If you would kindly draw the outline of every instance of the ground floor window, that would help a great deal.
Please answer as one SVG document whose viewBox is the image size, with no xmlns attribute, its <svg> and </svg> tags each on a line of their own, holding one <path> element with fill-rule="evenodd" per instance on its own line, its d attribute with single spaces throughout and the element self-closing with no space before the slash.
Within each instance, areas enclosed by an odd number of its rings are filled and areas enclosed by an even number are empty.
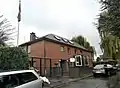
<svg viewBox="0 0 120 88">
<path fill-rule="evenodd" d="M 76 62 L 75 60 L 75 65 L 78 66 L 88 66 L 89 64 L 89 57 L 87 56 L 80 55 L 76 55 L 75 58 Z"/>
<path fill-rule="evenodd" d="M 77 55 L 75 56 L 76 62 L 75 60 L 76 66 L 82 66 L 82 56 L 81 55 Z"/>
<path fill-rule="evenodd" d="M 88 63 L 88 57 L 86 56 L 84 56 L 84 65 L 86 66 L 90 65 Z"/>
</svg>

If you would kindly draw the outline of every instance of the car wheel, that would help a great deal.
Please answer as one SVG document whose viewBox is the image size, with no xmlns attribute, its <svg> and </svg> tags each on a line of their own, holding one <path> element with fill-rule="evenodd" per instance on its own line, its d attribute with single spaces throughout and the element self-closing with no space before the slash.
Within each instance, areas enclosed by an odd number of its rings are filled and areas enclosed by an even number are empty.
<svg viewBox="0 0 120 88">
<path fill-rule="evenodd" d="M 96 77 L 98 75 L 94 73 L 93 72 L 93 76 Z"/>
<path fill-rule="evenodd" d="M 42 88 L 44 87 L 44 83 L 42 83 Z"/>
<path fill-rule="evenodd" d="M 106 74 L 105 72 L 105 76 L 107 77 L 111 75 L 111 72 L 109 70 Z"/>
<path fill-rule="evenodd" d="M 107 76 L 110 76 L 111 74 L 110 70 L 109 72 L 108 70 Z"/>
</svg>

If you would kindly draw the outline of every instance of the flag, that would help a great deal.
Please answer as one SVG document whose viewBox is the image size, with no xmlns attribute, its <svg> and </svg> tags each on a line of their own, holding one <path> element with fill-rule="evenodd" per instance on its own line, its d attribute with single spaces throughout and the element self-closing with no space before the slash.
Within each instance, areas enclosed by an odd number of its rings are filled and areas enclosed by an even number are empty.
<svg viewBox="0 0 120 88">
<path fill-rule="evenodd" d="M 22 21 L 21 20 L 21 0 L 19 0 L 19 10 L 17 18 L 18 18 L 18 22 Z"/>
</svg>

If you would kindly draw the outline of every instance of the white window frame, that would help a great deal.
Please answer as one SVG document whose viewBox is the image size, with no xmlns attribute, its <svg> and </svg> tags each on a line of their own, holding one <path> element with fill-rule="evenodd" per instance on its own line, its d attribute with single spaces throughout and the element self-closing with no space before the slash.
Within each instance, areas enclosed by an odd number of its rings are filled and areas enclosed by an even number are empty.
<svg viewBox="0 0 120 88">
<path fill-rule="evenodd" d="M 75 62 L 76 66 L 82 66 L 83 65 L 82 60 L 82 56 L 81 55 L 77 55 L 76 54 L 75 59 L 77 59 L 77 57 L 81 57 L 80 58 L 81 65 L 78 65 L 79 62 L 76 60 Z"/>
<path fill-rule="evenodd" d="M 60 46 L 60 51 L 63 52 L 65 51 L 65 47 L 64 46 Z"/>
<path fill-rule="evenodd" d="M 28 54 L 31 53 L 31 45 L 29 45 L 27 49 L 27 52 Z"/>
</svg>

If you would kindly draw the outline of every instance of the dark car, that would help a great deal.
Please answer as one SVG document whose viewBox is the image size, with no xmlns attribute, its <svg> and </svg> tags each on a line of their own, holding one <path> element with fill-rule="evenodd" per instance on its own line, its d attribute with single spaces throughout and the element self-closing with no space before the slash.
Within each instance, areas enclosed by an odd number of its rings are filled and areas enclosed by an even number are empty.
<svg viewBox="0 0 120 88">
<path fill-rule="evenodd" d="M 108 64 L 100 64 L 96 65 L 93 69 L 93 76 L 96 77 L 98 75 L 104 75 L 109 76 L 113 74 L 116 74 L 116 70 L 112 65 Z"/>
<path fill-rule="evenodd" d="M 120 64 L 116 64 L 117 71 L 120 71 Z"/>
</svg>

